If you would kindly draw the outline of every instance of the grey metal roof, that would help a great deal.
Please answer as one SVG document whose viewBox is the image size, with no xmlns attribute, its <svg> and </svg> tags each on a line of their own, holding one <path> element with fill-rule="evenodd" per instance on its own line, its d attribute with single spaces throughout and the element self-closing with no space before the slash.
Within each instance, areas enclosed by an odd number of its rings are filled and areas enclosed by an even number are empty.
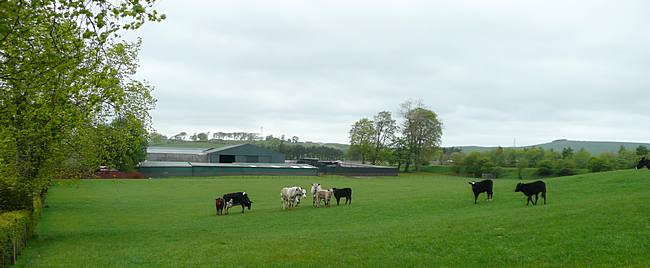
<svg viewBox="0 0 650 268">
<path fill-rule="evenodd" d="M 147 161 L 140 163 L 139 167 L 192 167 L 192 165 L 188 162 L 174 162 L 154 161 Z"/>
<path fill-rule="evenodd" d="M 147 153 L 160 153 L 181 154 L 205 154 L 206 151 L 214 148 L 186 148 L 164 147 L 148 147 L 147 149 Z"/>
<path fill-rule="evenodd" d="M 212 153 L 226 150 L 239 147 L 246 145 L 247 144 L 235 144 L 237 145 L 232 145 L 221 147 L 216 148 L 212 148 L 204 150 L 205 153 Z"/>
<path fill-rule="evenodd" d="M 280 163 L 207 163 L 191 162 L 190 165 L 198 167 L 240 167 L 263 168 L 285 168 L 306 169 L 318 169 L 315 167 L 310 165 L 304 164 Z"/>
</svg>

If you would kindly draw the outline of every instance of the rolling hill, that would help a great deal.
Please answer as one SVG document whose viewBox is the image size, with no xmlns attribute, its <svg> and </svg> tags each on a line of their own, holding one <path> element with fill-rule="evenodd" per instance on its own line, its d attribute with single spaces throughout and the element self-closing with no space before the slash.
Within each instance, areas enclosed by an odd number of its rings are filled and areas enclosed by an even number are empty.
<svg viewBox="0 0 650 268">
<path fill-rule="evenodd" d="M 606 152 L 618 152 L 619 148 L 622 146 L 629 150 L 636 150 L 637 147 L 641 145 L 650 148 L 650 143 L 617 142 L 609 141 L 580 141 L 561 139 L 546 143 L 527 146 L 515 147 L 519 149 L 535 147 L 546 149 L 544 150 L 552 149 L 556 151 L 560 151 L 564 148 L 572 147 L 575 151 L 583 148 L 594 155 Z M 462 152 L 485 151 L 495 149 L 498 147 L 465 146 L 458 146 L 464 151 Z"/>
</svg>

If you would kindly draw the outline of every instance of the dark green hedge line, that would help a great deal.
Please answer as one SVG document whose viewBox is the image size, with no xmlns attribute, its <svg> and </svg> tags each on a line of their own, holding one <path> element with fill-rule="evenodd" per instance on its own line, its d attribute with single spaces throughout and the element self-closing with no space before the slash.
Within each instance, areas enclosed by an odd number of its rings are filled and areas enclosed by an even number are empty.
<svg viewBox="0 0 650 268">
<path fill-rule="evenodd" d="M 34 211 L 23 210 L 0 213 L 0 268 L 9 266 L 15 263 L 16 259 L 27 244 L 27 240 L 34 236 L 36 224 L 42 212 L 42 203 L 40 197 L 38 196 L 34 198 Z"/>
</svg>

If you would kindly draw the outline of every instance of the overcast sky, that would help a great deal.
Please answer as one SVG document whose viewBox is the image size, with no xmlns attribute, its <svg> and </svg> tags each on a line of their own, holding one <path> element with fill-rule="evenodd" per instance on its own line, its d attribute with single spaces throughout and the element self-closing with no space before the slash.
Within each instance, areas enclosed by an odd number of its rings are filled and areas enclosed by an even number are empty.
<svg viewBox="0 0 650 268">
<path fill-rule="evenodd" d="M 357 120 L 387 109 L 398 117 L 399 104 L 409 99 L 420 99 L 435 112 L 444 123 L 442 145 L 513 145 L 528 145 L 560 139 L 650 142 L 650 1 L 521 1 L 275 1 L 183 1 L 163 0 L 156 7 L 168 17 L 163 23 L 149 23 L 132 35 L 143 38 L 139 75 L 155 86 L 154 95 L 158 100 L 156 109 L 152 112 L 154 129 L 169 136 L 182 132 L 259 132 L 263 126 L 263 134 L 298 136 L 303 141 L 348 143 L 348 129 Z"/>
</svg>

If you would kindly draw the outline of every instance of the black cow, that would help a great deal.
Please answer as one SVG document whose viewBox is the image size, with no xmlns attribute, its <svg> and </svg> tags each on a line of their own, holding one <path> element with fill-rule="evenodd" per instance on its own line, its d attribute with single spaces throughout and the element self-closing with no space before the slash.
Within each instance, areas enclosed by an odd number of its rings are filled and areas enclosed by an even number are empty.
<svg viewBox="0 0 650 268">
<path fill-rule="evenodd" d="M 477 204 L 477 199 L 480 194 L 481 193 L 486 192 L 487 194 L 488 201 L 491 201 L 493 198 L 493 184 L 492 180 L 488 179 L 478 182 L 473 181 L 468 183 L 472 186 L 472 190 L 474 194 L 475 198 L 475 204 Z"/>
<path fill-rule="evenodd" d="M 525 184 L 521 183 L 518 183 L 516 187 L 515 192 L 521 192 L 527 196 L 527 207 L 529 203 L 529 202 L 533 202 L 533 205 L 537 205 L 538 195 L 541 191 L 541 194 L 544 199 L 544 204 L 546 204 L 546 187 L 544 182 L 542 181 L 537 181 L 529 183 Z M 532 200 L 532 196 L 535 195 L 535 199 L 534 203 Z"/>
<path fill-rule="evenodd" d="M 244 213 L 244 209 L 245 205 L 250 211 L 251 207 L 252 201 L 251 202 L 246 192 L 234 192 L 236 193 L 232 193 L 224 194 L 223 197 L 224 200 L 228 200 L 232 199 L 233 201 L 233 205 L 241 205 L 242 207 L 242 213 Z"/>
<path fill-rule="evenodd" d="M 335 197 L 337 202 L 337 207 L 339 204 L 339 202 L 341 197 L 345 197 L 346 199 L 345 203 L 347 204 L 351 204 L 351 198 L 352 192 L 351 188 L 343 188 L 337 189 L 339 188 L 332 188 L 334 196 Z"/>
<path fill-rule="evenodd" d="M 642 157 L 638 164 L 636 168 L 638 169 L 642 169 L 644 166 L 649 169 L 650 169 L 650 160 L 645 157 Z"/>
</svg>

